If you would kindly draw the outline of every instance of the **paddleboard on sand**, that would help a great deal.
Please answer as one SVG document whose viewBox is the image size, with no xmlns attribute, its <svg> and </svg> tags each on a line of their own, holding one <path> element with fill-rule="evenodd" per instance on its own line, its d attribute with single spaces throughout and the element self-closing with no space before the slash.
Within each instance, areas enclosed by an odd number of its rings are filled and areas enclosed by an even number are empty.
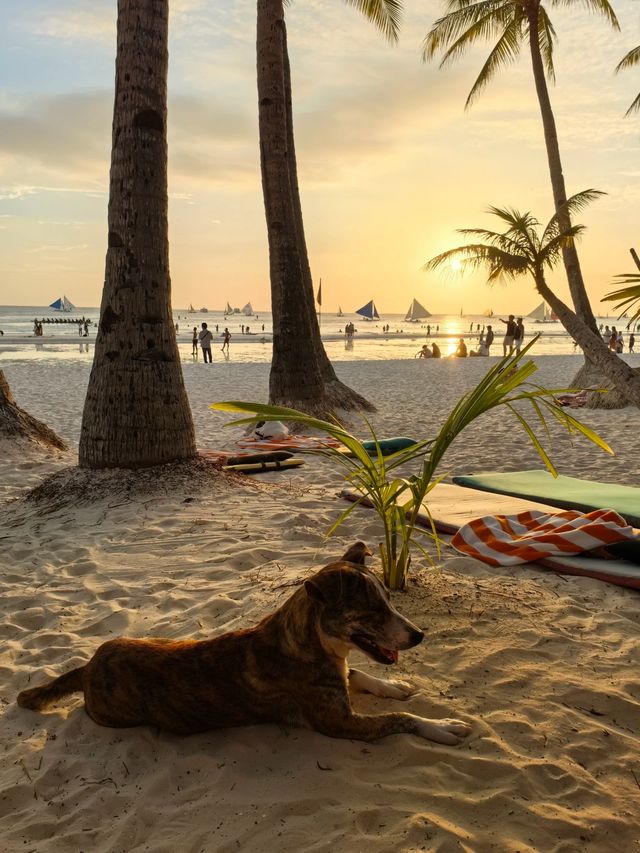
<svg viewBox="0 0 640 853">
<path fill-rule="evenodd" d="M 304 460 L 300 459 L 288 459 L 281 461 L 258 461 L 223 465 L 221 470 L 232 471 L 245 474 L 253 474 L 285 470 L 299 467 L 304 464 Z"/>
</svg>

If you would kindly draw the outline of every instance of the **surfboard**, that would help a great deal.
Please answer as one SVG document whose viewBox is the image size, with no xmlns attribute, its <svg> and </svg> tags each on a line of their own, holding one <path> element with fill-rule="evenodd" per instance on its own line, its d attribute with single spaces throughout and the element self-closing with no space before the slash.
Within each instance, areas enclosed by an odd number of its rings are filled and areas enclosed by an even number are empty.
<svg viewBox="0 0 640 853">
<path fill-rule="evenodd" d="M 603 483 L 560 475 L 555 478 L 546 470 L 530 470 L 517 472 L 489 472 L 473 475 L 452 477 L 454 484 L 472 489 L 541 502 L 549 506 L 587 511 L 598 509 L 612 509 L 619 513 L 631 526 L 640 527 L 640 488 L 612 483 Z"/>
<path fill-rule="evenodd" d="M 304 460 L 300 459 L 288 459 L 281 461 L 256 461 L 249 463 L 245 462 L 241 463 L 223 465 L 221 470 L 228 471 L 232 471 L 244 474 L 254 474 L 291 469 L 296 468 L 304 464 Z"/>
</svg>

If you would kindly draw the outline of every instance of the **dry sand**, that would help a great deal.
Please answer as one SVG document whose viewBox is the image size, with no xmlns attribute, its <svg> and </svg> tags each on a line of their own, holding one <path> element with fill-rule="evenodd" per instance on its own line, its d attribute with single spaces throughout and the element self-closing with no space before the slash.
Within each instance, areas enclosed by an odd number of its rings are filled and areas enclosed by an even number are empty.
<svg viewBox="0 0 640 853">
<path fill-rule="evenodd" d="M 399 706 L 425 716 L 453 715 L 469 721 L 474 731 L 464 746 L 449 748 L 400 734 L 372 744 L 330 739 L 312 732 L 268 726 L 218 731 L 181 739 L 149 728 L 117 730 L 98 727 L 84 714 L 79 696 L 42 715 L 15 705 L 17 691 L 86 661 L 101 642 L 116 635 L 202 638 L 256 621 L 290 595 L 289 583 L 335 558 L 356 538 L 375 546 L 380 530 L 372 514 L 357 511 L 332 540 L 323 535 L 339 510 L 340 476 L 327 461 L 311 457 L 300 470 L 241 483 L 195 475 L 185 480 L 169 468 L 157 476 L 161 491 L 150 492 L 142 475 L 138 491 L 112 490 L 78 505 L 71 495 L 55 504 L 24 501 L 25 490 L 73 462 L 73 456 L 0 447 L 1 710 L 0 847 L 8 851 L 185 851 L 372 851 L 611 851 L 640 851 L 640 598 L 638 593 L 591 581 L 548 574 L 541 569 L 493 570 L 444 550 L 438 572 L 423 564 L 413 575 L 407 593 L 394 594 L 395 605 L 426 630 L 425 642 L 402 656 L 393 674 L 414 681 L 421 690 L 405 704 L 358 696 L 357 707 L 375 712 Z M 338 366 L 341 377 L 380 404 L 374 423 L 380 434 L 430 435 L 458 395 L 473 384 L 487 364 L 479 362 L 354 362 Z M 77 440 L 88 367 L 78 362 L 4 362 L 3 367 L 19 404 L 46 422 L 73 445 Z M 201 447 L 232 446 L 239 432 L 224 429 L 225 416 L 209 412 L 207 403 L 223 399 L 266 399 L 267 365 L 186 364 L 185 374 Z M 555 456 L 562 472 L 640 485 L 639 413 L 630 410 L 579 413 L 619 451 L 613 461 L 582 443 L 557 438 Z M 501 413 L 472 427 L 444 462 L 449 473 L 534 467 L 537 458 L 511 420 Z M 540 358 L 540 380 L 553 387 L 566 386 L 579 361 L 570 357 Z M 354 654 L 356 663 L 379 675 L 382 668 Z M 96 474 L 94 493 L 104 481 Z"/>
</svg>

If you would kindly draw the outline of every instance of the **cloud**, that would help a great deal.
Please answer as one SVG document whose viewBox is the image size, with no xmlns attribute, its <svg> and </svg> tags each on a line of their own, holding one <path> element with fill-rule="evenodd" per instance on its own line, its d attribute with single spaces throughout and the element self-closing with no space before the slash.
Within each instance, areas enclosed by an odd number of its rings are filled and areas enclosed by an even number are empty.
<svg viewBox="0 0 640 853">
<path fill-rule="evenodd" d="M 43 245 L 31 248 L 27 252 L 33 254 L 48 252 L 46 253 L 66 253 L 89 248 L 89 244 L 79 244 L 77 245 L 64 246 L 58 245 Z"/>
</svg>

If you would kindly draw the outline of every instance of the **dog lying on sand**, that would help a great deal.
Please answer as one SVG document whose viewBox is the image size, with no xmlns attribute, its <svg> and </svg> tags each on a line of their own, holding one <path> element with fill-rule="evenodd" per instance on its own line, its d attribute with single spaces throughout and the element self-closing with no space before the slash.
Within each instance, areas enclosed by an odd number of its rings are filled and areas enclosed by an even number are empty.
<svg viewBox="0 0 640 853">
<path fill-rule="evenodd" d="M 16 697 L 20 707 L 41 710 L 70 694 L 83 691 L 86 712 L 99 725 L 119 727 L 154 725 L 182 736 L 215 728 L 269 723 L 313 729 L 328 736 L 369 741 L 396 733 L 411 733 L 438 743 L 455 745 L 471 731 L 467 723 L 451 719 L 431 720 L 401 711 L 372 716 L 353 712 L 348 688 L 394 699 L 407 699 L 414 691 L 407 682 L 381 679 L 347 667 L 346 658 L 355 647 L 377 662 L 388 665 L 398 661 L 398 651 L 418 645 L 424 633 L 394 609 L 384 586 L 365 566 L 365 556 L 372 554 L 363 542 L 353 545 L 338 562 L 331 563 L 309 578 L 281 607 L 252 628 L 231 632 L 209 640 L 113 639 L 100 646 L 89 662 L 41 686 L 25 690 Z"/>
</svg>

